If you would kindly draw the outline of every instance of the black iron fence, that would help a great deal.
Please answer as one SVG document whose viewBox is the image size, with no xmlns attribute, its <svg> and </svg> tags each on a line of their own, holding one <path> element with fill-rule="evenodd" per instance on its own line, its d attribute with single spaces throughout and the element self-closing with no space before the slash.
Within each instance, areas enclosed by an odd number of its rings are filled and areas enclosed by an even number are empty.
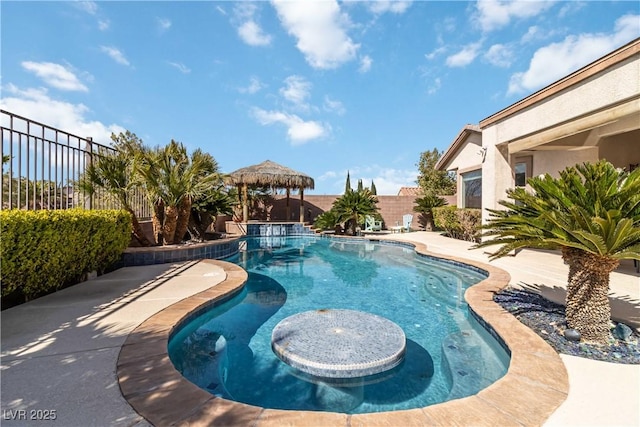
<svg viewBox="0 0 640 427">
<path fill-rule="evenodd" d="M 113 152 L 113 148 L 93 141 L 91 137 L 81 137 L 23 117 L 4 110 L 0 110 L 0 128 L 2 143 L 1 149 L 2 163 L 0 209 L 24 209 L 28 210 L 51 209 L 64 209 L 76 207 L 88 209 L 110 209 L 119 207 L 116 201 L 102 190 L 90 195 L 82 191 L 76 183 L 85 169 L 95 157 Z M 142 192 L 134 194 L 132 205 L 139 219 L 151 218 L 151 211 L 146 198 Z"/>
</svg>

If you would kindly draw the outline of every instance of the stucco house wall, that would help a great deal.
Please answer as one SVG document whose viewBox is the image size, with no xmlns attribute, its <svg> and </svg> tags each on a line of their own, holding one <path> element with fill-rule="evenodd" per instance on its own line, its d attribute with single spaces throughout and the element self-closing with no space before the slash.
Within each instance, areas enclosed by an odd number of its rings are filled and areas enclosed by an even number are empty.
<svg viewBox="0 0 640 427">
<path fill-rule="evenodd" d="M 454 204 L 460 207 L 464 205 L 464 192 L 462 176 L 465 173 L 481 169 L 484 156 L 482 149 L 482 136 L 480 129 L 477 125 L 465 125 L 459 133 L 449 148 L 443 154 L 435 166 L 436 170 L 444 170 L 455 173 L 456 179 L 456 194 L 454 202 L 448 201 L 450 204 Z"/>
<path fill-rule="evenodd" d="M 640 125 L 640 38 L 628 44 L 564 78 L 480 122 L 482 133 L 482 144 L 487 153 L 483 163 L 482 208 L 499 209 L 498 201 L 506 198 L 506 189 L 514 187 L 514 166 L 516 157 L 531 156 L 532 167 L 528 177 L 546 173 L 557 177 L 561 169 L 585 161 L 593 162 L 605 158 L 618 167 L 626 167 L 637 162 L 640 155 L 640 140 L 637 133 Z M 483 209 L 483 221 L 488 220 L 488 213 Z"/>
<path fill-rule="evenodd" d="M 557 151 L 541 151 L 533 153 L 533 169 L 532 176 L 537 176 L 542 174 L 549 173 L 553 178 L 558 178 L 561 170 L 565 169 L 567 166 L 567 156 L 559 155 Z M 598 147 L 591 147 L 587 149 L 572 151 L 570 155 L 570 161 L 574 164 L 586 162 L 598 162 Z"/>
</svg>

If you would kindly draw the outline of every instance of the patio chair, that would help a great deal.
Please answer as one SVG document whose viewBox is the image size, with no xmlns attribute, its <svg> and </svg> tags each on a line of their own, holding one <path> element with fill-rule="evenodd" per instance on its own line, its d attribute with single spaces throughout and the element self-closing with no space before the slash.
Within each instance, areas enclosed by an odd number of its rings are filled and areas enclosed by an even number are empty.
<svg viewBox="0 0 640 427">
<path fill-rule="evenodd" d="M 377 221 L 373 216 L 367 215 L 365 218 L 365 230 L 363 231 L 381 231 L 382 227 L 382 223 L 381 221 Z"/>
<path fill-rule="evenodd" d="M 413 215 L 411 214 L 404 214 L 403 217 L 402 223 L 403 231 L 408 232 L 412 231 L 411 230 L 411 226 L 413 218 Z"/>
</svg>

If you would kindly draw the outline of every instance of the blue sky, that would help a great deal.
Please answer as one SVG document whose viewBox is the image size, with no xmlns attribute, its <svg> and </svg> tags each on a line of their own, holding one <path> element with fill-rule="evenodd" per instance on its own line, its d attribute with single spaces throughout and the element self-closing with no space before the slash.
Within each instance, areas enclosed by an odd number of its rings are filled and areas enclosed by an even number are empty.
<svg viewBox="0 0 640 427">
<path fill-rule="evenodd" d="M 57 2 L 3 1 L 1 5 L 1 108 L 107 144 L 110 133 L 131 130 L 152 147 L 179 140 L 192 150 L 199 147 L 213 155 L 225 173 L 269 159 L 312 176 L 317 187 L 309 194 L 341 194 L 348 169 L 354 186 L 359 178 L 367 185 L 373 180 L 380 194 L 396 194 L 401 186 L 414 186 L 420 153 L 435 148 L 445 150 L 465 124 L 477 122 L 640 36 L 640 13 L 637 1 L 477 1 L 337 2 L 329 0 L 288 2 L 129 2 L 103 1 Z"/>
</svg>

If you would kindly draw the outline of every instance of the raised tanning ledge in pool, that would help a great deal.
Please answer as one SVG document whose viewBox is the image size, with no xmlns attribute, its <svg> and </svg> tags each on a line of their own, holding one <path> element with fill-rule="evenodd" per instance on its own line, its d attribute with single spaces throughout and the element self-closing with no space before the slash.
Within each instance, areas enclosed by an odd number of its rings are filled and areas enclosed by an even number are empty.
<svg viewBox="0 0 640 427">
<path fill-rule="evenodd" d="M 359 311 L 336 309 L 324 309 L 299 313 L 284 319 L 272 330 L 272 350 L 285 363 L 305 373 L 324 378 L 359 378 L 384 372 L 397 366 L 403 361 L 406 345 L 406 338 L 402 329 L 394 323 L 380 316 Z"/>
</svg>

